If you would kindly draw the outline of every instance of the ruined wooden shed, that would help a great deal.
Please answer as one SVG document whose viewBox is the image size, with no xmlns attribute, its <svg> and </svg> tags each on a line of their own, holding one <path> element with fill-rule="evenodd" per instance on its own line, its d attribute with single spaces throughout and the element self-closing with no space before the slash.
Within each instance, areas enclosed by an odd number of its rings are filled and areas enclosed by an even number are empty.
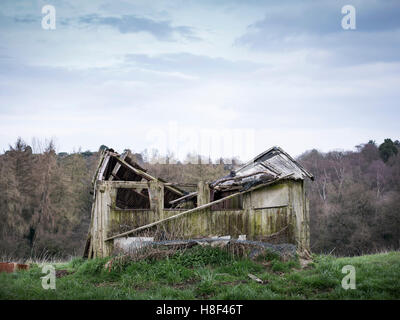
<svg viewBox="0 0 400 320">
<path fill-rule="evenodd" d="M 224 236 L 228 235 L 234 238 L 245 235 L 248 240 L 255 240 L 273 243 L 287 243 L 296 245 L 299 252 L 309 249 L 309 209 L 306 197 L 304 180 L 314 177 L 288 154 L 279 147 L 274 147 L 267 150 L 228 175 L 212 182 L 199 181 L 194 191 L 190 192 L 183 190 L 181 185 L 167 182 L 151 175 L 135 161 L 129 151 L 121 155 L 111 150 L 103 150 L 93 182 L 94 193 L 89 234 L 84 255 L 89 258 L 111 256 L 115 251 L 115 242 L 123 238 L 150 235 L 157 239 L 191 239 Z"/>
</svg>

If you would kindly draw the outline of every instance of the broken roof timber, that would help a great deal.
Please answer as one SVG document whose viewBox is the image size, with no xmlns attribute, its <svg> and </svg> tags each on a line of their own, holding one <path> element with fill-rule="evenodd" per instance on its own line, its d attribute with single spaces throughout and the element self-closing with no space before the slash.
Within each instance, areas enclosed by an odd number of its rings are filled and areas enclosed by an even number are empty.
<svg viewBox="0 0 400 320">
<path fill-rule="evenodd" d="M 169 202 L 171 205 L 177 203 L 178 203 L 183 200 L 185 200 L 192 197 L 196 196 L 199 193 L 197 192 L 192 192 L 179 198 L 171 201 Z"/>
<path fill-rule="evenodd" d="M 139 169 L 135 168 L 128 163 L 124 160 L 121 159 L 117 156 L 114 158 L 121 164 L 127 168 L 133 171 L 137 174 L 143 177 L 147 180 L 159 181 L 160 183 L 164 185 L 165 188 L 179 195 L 184 196 L 185 194 L 184 192 L 168 184 L 165 184 L 165 182 L 152 176 L 149 174 Z"/>
<path fill-rule="evenodd" d="M 154 177 L 146 172 L 145 170 L 132 160 L 129 161 L 134 163 L 132 164 L 127 162 L 130 157 L 130 152 L 128 151 L 121 155 L 115 152 L 111 149 L 108 150 L 103 150 L 100 158 L 99 162 L 93 181 L 94 188 L 96 188 L 96 182 L 100 180 L 100 181 L 109 180 L 114 182 L 127 181 L 119 178 L 117 180 L 116 178 L 122 167 L 132 172 L 140 179 L 141 178 L 148 181 L 157 181 L 161 183 L 167 189 L 173 193 L 179 196 L 183 196 L 187 193 L 182 190 L 174 184 L 166 182 L 162 179 Z M 115 165 L 112 169 L 107 167 L 113 164 Z M 112 162 L 111 159 L 115 159 Z M 106 176 L 106 171 L 108 173 Z M 127 180 L 130 181 L 131 179 Z"/>
<path fill-rule="evenodd" d="M 121 164 L 119 163 L 117 163 L 114 168 L 109 178 L 110 181 L 111 179 L 111 181 L 115 179 L 116 176 L 117 178 L 117 174 L 121 166 Z M 121 156 L 120 156 L 122 160 L 125 160 L 129 153 L 129 151 L 124 152 Z"/>
<path fill-rule="evenodd" d="M 211 183 L 210 187 L 220 190 L 232 190 L 238 187 L 248 185 L 253 185 L 257 183 L 263 183 L 284 176 L 291 176 L 287 179 L 299 180 L 303 180 L 307 177 L 313 180 L 313 176 L 288 154 L 282 149 L 278 147 L 272 147 L 257 156 L 236 170 L 232 171 L 230 175 L 221 178 Z"/>
</svg>

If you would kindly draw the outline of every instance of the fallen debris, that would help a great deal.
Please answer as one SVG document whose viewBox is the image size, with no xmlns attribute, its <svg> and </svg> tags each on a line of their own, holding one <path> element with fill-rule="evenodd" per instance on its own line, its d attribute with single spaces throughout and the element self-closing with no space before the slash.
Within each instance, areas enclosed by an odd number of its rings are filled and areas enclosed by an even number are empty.
<svg viewBox="0 0 400 320">
<path fill-rule="evenodd" d="M 113 259 L 109 260 L 105 265 L 104 267 L 107 271 L 108 269 L 108 272 L 111 272 L 112 265 L 113 263 Z"/>
<path fill-rule="evenodd" d="M 313 264 L 312 256 L 310 252 L 306 249 L 303 249 L 302 252 L 299 253 L 299 261 L 302 269 L 307 268 L 312 262 Z"/>
<path fill-rule="evenodd" d="M 262 281 L 264 280 L 262 280 L 259 278 L 251 274 L 248 274 L 249 277 L 253 280 L 261 284 L 265 283 Z"/>
<path fill-rule="evenodd" d="M 129 237 L 127 238 L 121 238 L 115 239 L 114 244 L 116 250 L 125 251 L 125 252 L 131 250 L 139 249 L 148 245 L 152 242 L 154 241 L 154 237 Z"/>
<path fill-rule="evenodd" d="M 312 265 L 313 261 L 308 259 L 304 259 L 300 258 L 299 261 L 302 269 L 307 268 L 311 263 Z"/>
<path fill-rule="evenodd" d="M 296 246 L 293 244 L 272 244 L 267 242 L 246 240 L 230 239 L 227 237 L 216 237 L 212 238 L 193 239 L 183 240 L 148 241 L 146 246 L 138 247 L 132 243 L 132 247 L 126 247 L 124 253 L 132 257 L 136 260 L 144 259 L 154 257 L 158 255 L 165 257 L 166 251 L 168 251 L 168 255 L 172 252 L 176 252 L 176 250 L 182 250 L 191 248 L 198 245 L 204 247 L 217 247 L 228 250 L 237 255 L 247 257 L 254 260 L 259 256 L 266 253 L 272 253 L 276 254 L 285 261 L 296 257 Z M 121 254 L 121 251 L 115 250 L 113 254 Z M 108 263 L 112 263 L 112 258 Z M 110 266 L 106 264 L 108 269 Z"/>
</svg>

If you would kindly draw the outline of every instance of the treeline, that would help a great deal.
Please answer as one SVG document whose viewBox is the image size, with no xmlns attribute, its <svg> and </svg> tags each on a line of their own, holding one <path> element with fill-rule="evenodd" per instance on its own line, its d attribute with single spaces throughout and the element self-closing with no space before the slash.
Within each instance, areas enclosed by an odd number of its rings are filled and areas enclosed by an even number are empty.
<svg viewBox="0 0 400 320">
<path fill-rule="evenodd" d="M 49 141 L 40 153 L 33 153 L 32 148 L 19 138 L 14 146 L 10 146 L 9 150 L 0 156 L 0 254 L 21 257 L 27 257 L 45 255 L 53 256 L 74 255 L 80 254 L 84 243 L 84 237 L 87 233 L 90 220 L 91 195 L 90 194 L 92 173 L 96 164 L 97 153 L 90 153 L 56 154 L 53 142 Z"/>
<path fill-rule="evenodd" d="M 19 138 L 18 141 L 0 156 L 0 255 L 19 257 L 37 256 L 43 254 L 62 257 L 81 254 L 89 227 L 92 196 L 91 180 L 99 158 L 99 152 L 56 153 L 54 145 L 51 141 L 38 151 L 33 152 L 31 147 Z M 300 162 L 315 175 L 315 182 L 307 181 L 310 203 L 311 230 L 311 245 L 314 252 L 331 252 L 342 255 L 355 255 L 382 250 L 400 249 L 400 163 L 399 142 L 387 139 L 379 147 L 372 141 L 357 147 L 356 151 L 322 153 L 316 150 L 308 151 L 299 157 Z M 239 164 L 238 159 L 220 160 L 218 164 L 183 164 L 189 162 L 198 163 L 200 158 L 195 155 L 188 155 L 185 162 L 171 165 L 161 164 L 150 164 L 147 152 L 134 153 L 137 161 L 153 175 L 172 182 L 185 183 L 197 183 L 200 179 L 211 181 L 227 174 L 234 166 Z"/>
<path fill-rule="evenodd" d="M 311 245 L 314 252 L 331 252 L 341 255 L 358 255 L 385 250 L 398 250 L 400 246 L 400 142 L 387 139 L 378 147 L 374 141 L 357 146 L 357 151 L 338 152 L 338 151 L 323 153 L 313 150 L 305 153 L 299 157 L 300 162 L 315 175 L 315 182 L 308 182 L 308 196 L 310 200 L 310 223 Z"/>
</svg>

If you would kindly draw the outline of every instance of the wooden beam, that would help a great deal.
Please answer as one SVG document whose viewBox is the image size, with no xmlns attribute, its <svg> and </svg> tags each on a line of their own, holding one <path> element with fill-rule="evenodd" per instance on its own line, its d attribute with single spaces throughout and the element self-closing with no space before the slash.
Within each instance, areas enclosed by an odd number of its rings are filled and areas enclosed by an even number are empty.
<svg viewBox="0 0 400 320">
<path fill-rule="evenodd" d="M 293 175 L 293 173 L 279 178 L 264 184 L 258 185 L 254 187 L 247 190 L 238 192 L 225 197 L 214 201 L 183 212 L 157 221 L 137 228 L 117 235 L 106 238 L 104 241 L 107 241 L 122 237 L 148 228 L 159 224 L 168 221 L 175 219 L 189 213 L 191 213 L 210 207 L 213 205 L 235 197 L 242 194 L 253 191 L 259 188 L 267 186 Z"/>
<path fill-rule="evenodd" d="M 110 158 L 110 156 L 108 155 L 106 155 L 99 171 L 98 175 L 97 180 L 103 180 L 104 175 L 105 171 L 106 168 L 109 162 Z"/>
<path fill-rule="evenodd" d="M 169 204 L 175 204 L 175 203 L 190 197 L 193 196 L 197 195 L 197 192 L 193 192 L 191 193 L 190 193 L 184 196 L 174 200 L 170 201 L 169 200 Z"/>
<path fill-rule="evenodd" d="M 150 209 L 154 210 L 154 212 L 158 218 L 159 219 L 163 219 L 164 199 L 164 187 L 162 183 L 154 180 L 149 183 L 150 185 L 149 191 Z"/>
<path fill-rule="evenodd" d="M 97 179 L 99 170 L 100 170 L 102 164 L 104 159 L 105 153 L 105 151 L 103 150 L 100 155 L 100 158 L 97 166 L 96 171 L 92 179 L 92 185 L 94 185 Z"/>
<path fill-rule="evenodd" d="M 122 189 L 136 189 L 134 188 L 143 189 L 148 189 L 149 187 L 148 182 L 132 181 L 111 181 L 113 182 L 109 182 L 112 187 Z"/>
<path fill-rule="evenodd" d="M 166 189 L 168 189 L 173 192 L 182 196 L 184 196 L 184 193 L 177 189 L 169 185 L 165 185 L 165 183 L 154 177 L 143 171 L 139 169 L 135 168 L 125 161 L 119 158 L 120 157 L 115 157 L 115 159 L 127 168 L 133 171 L 137 174 L 149 180 L 158 181 L 164 185 Z"/>
<path fill-rule="evenodd" d="M 284 205 L 273 206 L 263 207 L 255 207 L 254 210 L 272 209 L 284 208 L 288 207 L 288 204 Z"/>
<path fill-rule="evenodd" d="M 163 184 L 166 186 L 170 186 L 183 187 L 187 187 L 196 188 L 197 186 L 197 184 L 189 183 L 180 183 L 168 182 Z"/>
<path fill-rule="evenodd" d="M 110 181 L 114 180 L 114 178 L 117 178 L 117 174 L 121 166 L 121 164 L 119 163 L 117 163 L 114 168 L 109 178 Z M 125 153 L 121 155 L 121 159 L 124 160 L 125 160 L 128 155 L 128 152 L 125 152 Z"/>
<path fill-rule="evenodd" d="M 197 200 L 197 204 L 198 206 L 209 203 L 210 201 L 210 189 L 209 184 L 203 181 L 199 181 L 198 185 Z"/>
</svg>

